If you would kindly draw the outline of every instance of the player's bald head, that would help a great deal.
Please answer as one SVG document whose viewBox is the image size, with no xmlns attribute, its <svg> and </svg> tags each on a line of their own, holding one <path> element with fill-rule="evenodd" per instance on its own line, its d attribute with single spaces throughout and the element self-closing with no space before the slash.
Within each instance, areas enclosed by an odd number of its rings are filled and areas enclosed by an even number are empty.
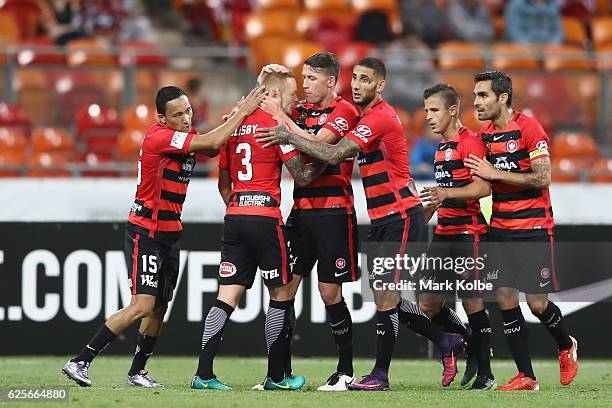
<svg viewBox="0 0 612 408">
<path fill-rule="evenodd" d="M 295 77 L 292 72 L 264 72 L 261 76 L 261 80 L 260 85 L 264 85 L 267 90 L 273 90 L 277 89 L 281 92 L 285 90 L 289 83 L 288 79 L 294 79 Z"/>
</svg>

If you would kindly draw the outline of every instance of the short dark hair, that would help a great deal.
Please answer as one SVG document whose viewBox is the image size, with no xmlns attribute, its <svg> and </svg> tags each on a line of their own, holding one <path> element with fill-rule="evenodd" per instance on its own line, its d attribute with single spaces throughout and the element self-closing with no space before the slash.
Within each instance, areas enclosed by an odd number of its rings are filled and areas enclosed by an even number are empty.
<svg viewBox="0 0 612 408">
<path fill-rule="evenodd" d="M 159 89 L 157 93 L 155 102 L 157 111 L 160 114 L 165 115 L 166 111 L 166 104 L 170 101 L 179 97 L 186 94 L 183 90 L 177 87 L 173 86 L 167 86 Z"/>
<path fill-rule="evenodd" d="M 447 109 L 454 105 L 456 105 L 459 109 L 460 102 L 460 98 L 458 94 L 455 89 L 451 86 L 447 84 L 440 83 L 425 89 L 423 95 L 424 100 L 434 95 L 439 94 L 443 97 Z"/>
<path fill-rule="evenodd" d="M 311 67 L 317 72 L 322 72 L 337 79 L 339 75 L 340 69 L 340 65 L 336 57 L 333 53 L 329 52 L 320 52 L 310 56 L 304 61 L 304 65 L 307 65 Z"/>
<path fill-rule="evenodd" d="M 371 57 L 367 57 L 357 62 L 356 66 L 362 66 L 368 68 L 373 69 L 376 74 L 380 76 L 384 79 L 386 78 L 386 68 L 383 62 L 379 59 Z"/>
<path fill-rule="evenodd" d="M 488 71 L 486 72 L 479 73 L 474 76 L 474 82 L 476 83 L 484 81 L 491 81 L 491 87 L 493 91 L 498 98 L 503 93 L 508 94 L 507 106 L 511 108 L 512 102 L 512 81 L 510 77 L 507 73 L 500 71 Z"/>
</svg>

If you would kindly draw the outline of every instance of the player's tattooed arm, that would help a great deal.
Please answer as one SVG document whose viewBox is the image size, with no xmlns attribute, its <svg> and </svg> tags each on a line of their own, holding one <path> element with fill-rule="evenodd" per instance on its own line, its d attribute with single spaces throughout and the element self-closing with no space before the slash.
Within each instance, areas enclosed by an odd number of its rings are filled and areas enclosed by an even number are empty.
<svg viewBox="0 0 612 408">
<path fill-rule="evenodd" d="M 189 152 L 215 152 L 215 156 L 217 151 L 243 121 L 249 115 L 259 106 L 265 95 L 265 87 L 260 87 L 252 90 L 244 100 L 239 110 L 224 123 L 216 128 L 205 134 L 198 134 L 192 138 L 189 148 Z"/>
<path fill-rule="evenodd" d="M 489 162 L 482 158 L 472 155 L 464 161 L 466 167 L 471 169 L 472 174 L 482 178 L 486 180 L 500 182 L 521 187 L 536 188 L 545 188 L 549 186 L 551 181 L 551 166 L 549 157 L 541 157 L 531 161 L 532 172 L 528 173 L 515 173 L 498 170 Z"/>
<path fill-rule="evenodd" d="M 293 177 L 298 186 L 303 186 L 308 184 L 322 173 L 328 164 L 318 160 L 312 163 L 304 163 L 299 154 L 284 162 L 285 165 Z"/>
<path fill-rule="evenodd" d="M 309 140 L 290 131 L 282 122 L 280 125 L 274 128 L 262 128 L 257 131 L 258 142 L 265 143 L 264 148 L 278 144 L 292 144 L 300 151 L 310 156 L 333 165 L 337 164 L 348 158 L 356 156 L 360 150 L 359 144 L 347 138 L 343 138 L 335 145 Z"/>
<path fill-rule="evenodd" d="M 219 170 L 218 188 L 219 192 L 226 206 L 228 205 L 231 193 L 232 187 L 231 177 L 229 171 L 225 170 Z"/>
</svg>

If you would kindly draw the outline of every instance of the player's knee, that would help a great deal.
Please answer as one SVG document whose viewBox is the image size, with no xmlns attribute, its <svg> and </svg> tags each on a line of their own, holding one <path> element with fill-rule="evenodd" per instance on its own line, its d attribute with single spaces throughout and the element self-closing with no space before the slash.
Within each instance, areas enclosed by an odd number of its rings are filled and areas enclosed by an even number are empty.
<svg viewBox="0 0 612 408">
<path fill-rule="evenodd" d="M 331 305 L 339 303 L 342 299 L 341 285 L 329 284 L 319 284 L 319 290 L 321 298 L 326 305 Z"/>
<path fill-rule="evenodd" d="M 434 302 L 426 300 L 420 300 L 419 303 L 419 307 L 422 311 L 427 317 L 431 318 L 440 312 L 442 305 L 436 302 Z"/>
<path fill-rule="evenodd" d="M 129 306 L 134 320 L 141 319 L 150 316 L 154 313 L 155 309 L 155 305 L 144 302 L 137 302 Z"/>
<path fill-rule="evenodd" d="M 546 309 L 547 305 L 547 300 L 538 300 L 534 301 L 528 301 L 528 305 L 531 311 L 534 315 L 539 315 L 543 314 Z"/>
</svg>

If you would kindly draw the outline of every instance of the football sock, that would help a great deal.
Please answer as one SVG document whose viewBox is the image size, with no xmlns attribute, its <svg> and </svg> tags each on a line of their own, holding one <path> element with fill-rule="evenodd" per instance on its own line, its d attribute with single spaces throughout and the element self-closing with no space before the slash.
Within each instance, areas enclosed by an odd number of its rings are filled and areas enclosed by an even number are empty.
<svg viewBox="0 0 612 408">
<path fill-rule="evenodd" d="M 382 370 L 386 373 L 389 368 L 398 332 L 399 321 L 398 318 L 397 308 L 386 311 L 377 311 L 377 319 L 376 332 L 377 336 L 376 345 L 376 358 L 375 369 Z"/>
<path fill-rule="evenodd" d="M 131 367 L 128 373 L 128 375 L 132 376 L 138 373 L 145 368 L 145 366 L 149 358 L 153 353 L 154 348 L 158 338 L 157 336 L 148 336 L 139 332 L 137 336 L 137 344 L 136 349 Z"/>
<path fill-rule="evenodd" d="M 572 343 L 564 323 L 562 314 L 557 305 L 550 301 L 548 301 L 548 306 L 541 315 L 536 315 L 541 322 L 541 323 L 545 325 L 550 334 L 554 337 L 557 342 L 559 350 L 565 350 L 572 347 Z"/>
<path fill-rule="evenodd" d="M 353 376 L 353 350 L 352 327 L 352 321 L 350 313 L 344 299 L 338 303 L 326 306 L 326 309 L 329 317 L 330 327 L 332 333 L 337 347 L 339 358 L 337 366 L 337 372 L 343 373 L 349 376 Z"/>
<path fill-rule="evenodd" d="M 416 303 L 408 301 L 402 297 L 398 306 L 398 310 L 399 320 L 408 327 L 417 333 L 431 340 L 434 344 L 439 345 L 442 340 L 445 336 L 445 332 L 440 328 L 431 322 L 431 321 L 421 310 Z"/>
<path fill-rule="evenodd" d="M 265 321 L 265 332 L 268 357 L 268 371 L 267 376 L 275 382 L 281 382 L 285 375 L 286 360 L 288 345 L 288 338 L 291 328 L 290 320 L 291 320 L 289 311 L 293 305 L 294 300 L 282 301 L 276 301 L 271 299 Z"/>
<path fill-rule="evenodd" d="M 70 361 L 78 361 L 91 362 L 97 355 L 101 351 L 109 345 L 116 337 L 116 336 L 104 323 L 90 341 L 82 350 L 79 355 Z"/>
<path fill-rule="evenodd" d="M 472 353 L 475 355 L 478 362 L 478 375 L 486 375 L 489 379 L 494 379 L 490 365 L 490 354 L 491 334 L 492 332 L 488 315 L 484 309 L 480 311 L 467 316 L 472 330 L 472 334 L 470 339 L 471 349 Z"/>
<path fill-rule="evenodd" d="M 222 301 L 217 299 L 214 306 L 210 309 L 207 315 L 202 336 L 202 346 L 200 354 L 198 367 L 196 373 L 201 379 L 206 380 L 215 378 L 213 371 L 213 362 L 221 343 L 224 329 L 226 324 L 234 309 L 234 308 Z"/>
<path fill-rule="evenodd" d="M 287 338 L 287 343 L 285 357 L 285 377 L 292 376 L 292 343 L 295 330 L 296 326 L 296 317 L 293 303 L 288 311 L 289 321 L 289 332 Z"/>
<path fill-rule="evenodd" d="M 520 307 L 517 307 L 512 309 L 502 310 L 504 333 L 508 342 L 514 360 L 518 370 L 523 373 L 528 377 L 535 379 L 535 375 L 532 367 L 528 342 L 528 331 Z"/>
<path fill-rule="evenodd" d="M 448 333 L 456 333 L 461 335 L 466 341 L 469 340 L 471 334 L 469 328 L 466 327 L 460 319 L 454 310 L 450 308 L 446 305 L 444 305 L 440 312 L 433 316 L 431 320 L 433 322 L 437 325 L 443 328 Z"/>
</svg>

